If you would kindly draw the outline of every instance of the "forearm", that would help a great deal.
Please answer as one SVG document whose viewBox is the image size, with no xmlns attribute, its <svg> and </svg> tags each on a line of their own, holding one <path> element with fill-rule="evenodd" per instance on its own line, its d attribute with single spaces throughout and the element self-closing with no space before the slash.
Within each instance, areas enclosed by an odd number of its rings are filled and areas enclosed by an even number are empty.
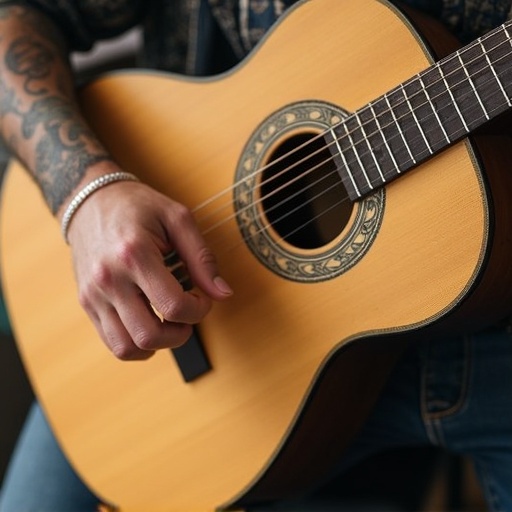
<svg viewBox="0 0 512 512">
<path fill-rule="evenodd" d="M 86 198 L 73 216 L 67 238 L 70 245 L 80 301 L 106 345 L 121 359 L 146 359 L 159 349 L 179 346 L 189 338 L 193 324 L 199 323 L 210 309 L 212 300 L 224 300 L 232 294 L 230 288 L 218 275 L 214 256 L 201 235 L 189 210 L 184 206 L 142 183 L 125 181 L 104 187 Z M 67 226 L 65 211 L 77 193 L 99 176 L 119 170 L 82 119 L 74 94 L 72 76 L 59 34 L 48 20 L 35 12 L 21 7 L 0 8 L 0 118 L 1 134 L 37 181 L 52 212 Z M 165 265 L 164 256 L 174 251 L 178 254 L 197 288 L 187 292 Z M 147 304 L 152 305 L 161 315 L 163 322 Z"/>
<path fill-rule="evenodd" d="M 0 7 L 0 127 L 2 136 L 15 155 L 24 163 L 38 183 L 52 213 L 56 215 L 60 213 L 73 194 L 89 178 L 101 174 L 113 166 L 107 153 L 89 129 L 80 114 L 75 97 L 73 79 L 66 52 L 64 40 L 54 25 L 42 14 L 24 7 Z"/>
</svg>

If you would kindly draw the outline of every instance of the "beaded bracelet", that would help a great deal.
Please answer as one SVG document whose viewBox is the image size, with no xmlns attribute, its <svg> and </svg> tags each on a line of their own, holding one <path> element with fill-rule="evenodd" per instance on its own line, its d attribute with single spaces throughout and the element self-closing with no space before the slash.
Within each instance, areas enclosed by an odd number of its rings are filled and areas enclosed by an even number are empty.
<svg viewBox="0 0 512 512">
<path fill-rule="evenodd" d="M 73 198 L 66 209 L 61 221 L 61 230 L 64 240 L 69 244 L 68 238 L 67 236 L 70 223 L 72 218 L 79 208 L 89 196 L 99 189 L 109 184 L 119 181 L 139 181 L 135 175 L 125 172 L 116 172 L 104 175 L 95 179 L 79 191 Z"/>
</svg>

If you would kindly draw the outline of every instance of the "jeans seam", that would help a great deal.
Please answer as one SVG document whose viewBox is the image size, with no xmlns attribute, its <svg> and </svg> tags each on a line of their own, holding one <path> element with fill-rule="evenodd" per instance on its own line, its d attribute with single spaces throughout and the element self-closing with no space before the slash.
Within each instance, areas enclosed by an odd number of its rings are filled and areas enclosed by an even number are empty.
<svg viewBox="0 0 512 512">
<path fill-rule="evenodd" d="M 427 372 L 426 365 L 422 372 L 421 377 L 421 402 L 420 404 L 421 414 L 426 431 L 427 436 L 430 441 L 433 445 L 437 445 L 441 443 L 436 434 L 440 432 L 434 427 L 435 421 L 430 419 L 427 409 Z"/>
<path fill-rule="evenodd" d="M 466 335 L 463 341 L 465 347 L 464 356 L 464 362 L 462 380 L 461 391 L 458 399 L 456 403 L 450 407 L 442 411 L 431 413 L 427 411 L 426 402 L 426 390 L 427 386 L 426 381 L 426 371 L 423 380 L 423 387 L 422 394 L 424 403 L 422 409 L 425 415 L 424 418 L 425 421 L 430 421 L 443 419 L 458 413 L 466 405 L 466 401 L 469 394 L 469 386 L 472 363 L 472 359 L 471 340 L 470 336 Z"/>
<path fill-rule="evenodd" d="M 464 361 L 461 390 L 456 403 L 447 409 L 440 412 L 436 412 L 432 413 L 428 411 L 427 403 L 428 403 L 427 395 L 428 383 L 428 359 L 423 369 L 421 377 L 421 405 L 420 403 L 421 414 L 428 439 L 433 445 L 442 446 L 445 444 L 441 420 L 459 413 L 466 404 L 469 391 L 469 385 L 472 362 L 471 339 L 469 336 L 464 336 L 462 343 L 464 343 Z"/>
</svg>

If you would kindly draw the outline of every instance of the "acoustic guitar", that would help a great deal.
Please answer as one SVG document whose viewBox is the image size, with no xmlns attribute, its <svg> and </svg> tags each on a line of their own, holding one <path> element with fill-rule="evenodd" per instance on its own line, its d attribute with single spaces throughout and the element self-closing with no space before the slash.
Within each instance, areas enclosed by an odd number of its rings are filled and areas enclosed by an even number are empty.
<svg viewBox="0 0 512 512">
<path fill-rule="evenodd" d="M 124 169 L 190 207 L 228 282 L 235 288 L 233 299 L 215 306 L 182 351 L 162 351 L 147 362 L 118 362 L 103 345 L 77 302 L 69 252 L 37 189 L 17 163 L 12 164 L 4 185 L 1 240 L 3 280 L 12 323 L 30 377 L 64 451 L 81 476 L 100 497 L 126 511 L 188 512 L 237 509 L 294 494 L 324 478 L 360 429 L 406 341 L 478 328 L 510 313 L 512 304 L 512 165 L 510 137 L 490 122 L 509 110 L 512 96 L 512 51 L 509 24 L 456 52 L 451 38 L 424 17 L 413 18 L 382 0 L 311 0 L 296 4 L 240 66 L 211 78 L 187 78 L 151 71 L 125 71 L 104 76 L 85 87 L 79 95 L 87 118 Z"/>
</svg>

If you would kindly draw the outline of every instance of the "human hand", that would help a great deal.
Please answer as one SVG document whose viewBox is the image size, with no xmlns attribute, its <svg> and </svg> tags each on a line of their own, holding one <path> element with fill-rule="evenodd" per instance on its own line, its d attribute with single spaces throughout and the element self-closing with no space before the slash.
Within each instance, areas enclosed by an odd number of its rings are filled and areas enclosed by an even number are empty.
<svg viewBox="0 0 512 512">
<path fill-rule="evenodd" d="M 212 300 L 224 300 L 232 294 L 231 289 L 218 274 L 214 256 L 199 233 L 191 214 L 185 207 L 143 184 L 136 182 L 117 182 L 94 192 L 78 209 L 69 227 L 68 238 L 71 247 L 80 303 L 90 317 L 103 340 L 117 358 L 124 360 L 148 359 L 158 349 L 178 347 L 191 336 L 192 325 L 201 321 L 211 308 Z M 164 263 L 164 257 L 172 251 L 177 251 L 195 287 L 186 292 Z M 154 309 L 161 315 L 162 320 L 156 315 Z"/>
</svg>

